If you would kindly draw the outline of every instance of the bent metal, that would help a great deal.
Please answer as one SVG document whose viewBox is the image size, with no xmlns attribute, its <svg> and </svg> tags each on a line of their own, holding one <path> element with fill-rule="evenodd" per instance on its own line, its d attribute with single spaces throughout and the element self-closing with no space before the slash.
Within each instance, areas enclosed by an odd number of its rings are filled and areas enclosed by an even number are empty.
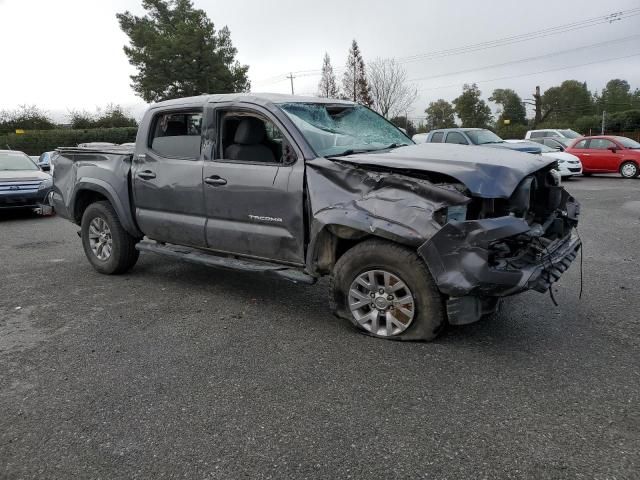
<svg viewBox="0 0 640 480">
<path fill-rule="evenodd" d="M 529 290 L 546 292 L 570 265 L 582 245 L 575 232 L 581 207 L 561 185 L 552 159 L 526 153 L 452 144 L 414 144 L 403 132 L 366 107 L 342 100 L 282 95 L 225 94 L 176 99 L 151 105 L 140 124 L 135 150 L 121 147 L 61 148 L 56 162 L 52 200 L 58 214 L 81 226 L 82 245 L 89 262 L 102 274 L 120 274 L 134 267 L 141 250 L 206 265 L 258 273 L 311 284 L 324 275 L 330 277 L 329 303 L 331 311 L 368 335 L 398 340 L 433 340 L 447 324 L 469 324 L 496 310 L 500 299 Z M 107 233 L 109 249 L 95 247 Z M 267 207 L 271 215 L 255 215 Z"/>
</svg>

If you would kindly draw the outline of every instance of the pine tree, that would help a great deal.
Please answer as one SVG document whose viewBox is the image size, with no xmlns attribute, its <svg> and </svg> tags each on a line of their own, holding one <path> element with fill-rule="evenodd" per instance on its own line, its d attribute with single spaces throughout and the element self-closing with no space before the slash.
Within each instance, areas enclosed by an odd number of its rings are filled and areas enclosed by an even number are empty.
<svg viewBox="0 0 640 480">
<path fill-rule="evenodd" d="M 355 39 L 354 39 L 351 47 L 346 65 L 346 70 L 343 77 L 343 98 L 354 101 L 370 107 L 373 103 L 367 78 L 365 66 L 359 47 Z"/>
<path fill-rule="evenodd" d="M 322 70 L 322 76 L 318 86 L 318 96 L 328 98 L 337 98 L 339 94 L 335 76 L 328 53 L 325 53 Z"/>
</svg>

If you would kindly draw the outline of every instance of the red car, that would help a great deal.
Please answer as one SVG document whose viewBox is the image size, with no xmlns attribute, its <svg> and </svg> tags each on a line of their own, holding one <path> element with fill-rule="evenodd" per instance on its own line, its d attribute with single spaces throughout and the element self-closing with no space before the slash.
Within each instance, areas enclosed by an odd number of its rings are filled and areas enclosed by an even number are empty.
<svg viewBox="0 0 640 480">
<path fill-rule="evenodd" d="M 607 173 L 618 172 L 625 178 L 636 178 L 640 172 L 640 143 L 626 137 L 616 136 L 591 136 L 576 139 L 565 151 L 580 158 L 583 168 L 583 174 L 588 175 L 595 173 Z"/>
</svg>

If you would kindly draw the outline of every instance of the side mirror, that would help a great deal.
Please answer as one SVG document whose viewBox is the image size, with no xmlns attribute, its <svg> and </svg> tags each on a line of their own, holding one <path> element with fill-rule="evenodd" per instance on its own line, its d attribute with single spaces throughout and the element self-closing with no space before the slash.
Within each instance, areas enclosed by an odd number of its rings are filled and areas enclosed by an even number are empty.
<svg viewBox="0 0 640 480">
<path fill-rule="evenodd" d="M 39 163 L 38 165 L 41 169 L 43 171 L 50 171 L 50 164 L 46 163 Z"/>
<path fill-rule="evenodd" d="M 609 147 L 609 149 L 612 153 L 616 153 L 617 151 L 617 147 L 613 146 L 614 147 Z"/>
<path fill-rule="evenodd" d="M 283 146 L 283 164 L 286 165 L 293 165 L 297 160 L 297 156 L 295 152 L 291 146 L 287 143 L 286 142 Z"/>
</svg>

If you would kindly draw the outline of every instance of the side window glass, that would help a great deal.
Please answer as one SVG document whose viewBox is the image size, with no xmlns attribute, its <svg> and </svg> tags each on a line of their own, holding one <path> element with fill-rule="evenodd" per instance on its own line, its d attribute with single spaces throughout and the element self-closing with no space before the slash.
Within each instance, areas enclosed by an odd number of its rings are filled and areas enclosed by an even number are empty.
<svg viewBox="0 0 640 480">
<path fill-rule="evenodd" d="M 219 131 L 220 147 L 218 157 L 227 160 L 254 163 L 262 163 L 275 164 L 284 163 L 284 156 L 291 154 L 291 150 L 280 129 L 270 120 L 260 115 L 244 112 L 227 111 L 222 113 L 219 118 L 220 132 Z"/>
<path fill-rule="evenodd" d="M 530 136 L 530 138 L 541 138 L 545 136 L 544 133 L 545 132 L 532 132 Z"/>
<path fill-rule="evenodd" d="M 158 114 L 154 121 L 153 133 L 150 142 L 150 148 L 161 156 L 169 158 L 181 158 L 196 159 L 200 157 L 202 120 L 202 112 L 172 112 Z"/>
<path fill-rule="evenodd" d="M 587 144 L 587 140 L 583 140 L 579 142 L 572 148 L 581 149 L 585 149 Z"/>
<path fill-rule="evenodd" d="M 437 132 L 433 134 L 431 138 L 430 143 L 438 143 L 442 142 L 442 141 L 444 134 L 443 132 Z"/>
<path fill-rule="evenodd" d="M 449 132 L 446 139 L 446 143 L 468 145 L 468 143 L 464 136 L 461 133 L 457 132 Z"/>
<path fill-rule="evenodd" d="M 589 148 L 592 149 L 601 150 L 605 150 L 614 146 L 614 145 L 611 141 L 604 139 L 591 139 L 590 145 Z"/>
</svg>

